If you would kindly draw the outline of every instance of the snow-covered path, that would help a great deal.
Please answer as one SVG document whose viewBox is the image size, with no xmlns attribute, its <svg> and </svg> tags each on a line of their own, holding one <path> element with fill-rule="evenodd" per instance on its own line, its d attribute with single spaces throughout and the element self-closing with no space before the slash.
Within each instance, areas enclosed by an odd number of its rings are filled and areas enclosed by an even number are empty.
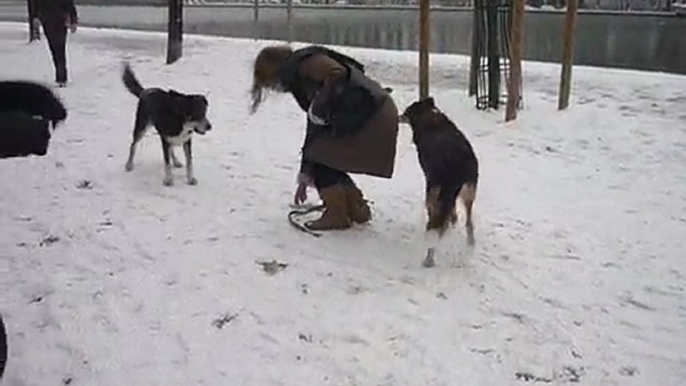
<svg viewBox="0 0 686 386">
<path fill-rule="evenodd" d="M 407 127 L 402 130 L 394 179 L 356 178 L 373 204 L 374 220 L 370 225 L 316 239 L 290 228 L 285 218 L 293 189 L 304 118 L 289 96 L 271 96 L 257 115 L 247 115 L 251 59 L 266 42 L 187 36 L 184 59 L 173 66 L 163 66 L 164 38 L 162 34 L 83 29 L 69 40 L 71 87 L 59 90 L 70 110 L 69 120 L 57 131 L 47 158 L 0 160 L 0 308 L 9 330 L 11 351 L 4 385 L 347 385 L 490 385 L 547 384 L 680 386 L 686 375 L 686 76 L 583 68 L 575 69 L 574 104 L 568 112 L 556 113 L 557 66 L 526 63 L 526 108 L 515 124 L 503 125 L 501 112 L 477 112 L 464 92 L 467 58 L 443 55 L 432 56 L 433 95 L 472 141 L 481 162 L 481 180 L 475 209 L 477 246 L 468 252 L 461 228 L 452 233 L 432 270 L 421 269 L 423 220 L 422 179 Z M 134 172 L 123 172 L 132 129 L 135 102 L 119 81 L 122 60 L 129 60 L 143 83 L 208 94 L 214 130 L 194 142 L 197 186 L 185 185 L 179 168 L 175 187 L 164 187 L 161 152 L 154 134 L 142 142 Z M 51 81 L 52 73 L 46 43 L 26 46 L 25 25 L 0 23 L 0 77 Z M 415 98 L 415 53 L 340 48 L 369 64 L 369 72 L 394 88 L 396 103 L 402 108 Z M 257 262 L 273 261 L 289 264 L 284 270 L 269 276 Z"/>
</svg>

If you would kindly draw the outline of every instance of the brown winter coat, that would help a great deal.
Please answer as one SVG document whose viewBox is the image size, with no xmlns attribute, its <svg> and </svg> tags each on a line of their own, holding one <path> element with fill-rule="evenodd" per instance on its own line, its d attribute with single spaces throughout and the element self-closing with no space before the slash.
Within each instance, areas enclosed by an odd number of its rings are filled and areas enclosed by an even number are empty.
<svg viewBox="0 0 686 386">
<path fill-rule="evenodd" d="M 323 164 L 332 168 L 346 172 L 366 174 L 384 178 L 391 178 L 394 170 L 398 130 L 398 114 L 396 106 L 388 93 L 376 82 L 358 72 L 358 78 L 365 88 L 370 89 L 377 99 L 380 107 L 360 128 L 351 130 L 351 134 L 340 137 L 324 136 L 317 136 L 310 141 L 306 141 L 303 151 L 303 158 L 308 161 Z M 298 72 L 301 89 L 307 96 L 307 100 L 311 101 L 324 84 L 335 81 L 346 74 L 346 68 L 334 59 L 324 54 L 316 54 L 303 60 L 298 67 Z"/>
</svg>

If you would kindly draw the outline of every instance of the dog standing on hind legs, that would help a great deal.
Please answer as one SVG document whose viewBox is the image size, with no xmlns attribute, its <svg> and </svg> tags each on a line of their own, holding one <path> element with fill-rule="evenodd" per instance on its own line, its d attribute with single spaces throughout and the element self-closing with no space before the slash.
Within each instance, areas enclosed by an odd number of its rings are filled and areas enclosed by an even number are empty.
<svg viewBox="0 0 686 386">
<path fill-rule="evenodd" d="M 450 224 L 457 223 L 456 201 L 459 196 L 465 207 L 467 241 L 470 246 L 475 244 L 472 210 L 476 195 L 478 179 L 478 161 L 471 145 L 465 136 L 447 116 L 437 109 L 433 97 L 410 104 L 400 117 L 401 122 L 410 124 L 421 168 L 425 176 L 426 182 L 425 202 L 428 218 L 426 228 L 427 254 L 422 265 L 429 268 L 435 265 L 434 254 L 438 243 Z"/>
<path fill-rule="evenodd" d="M 174 146 L 183 146 L 186 160 L 186 175 L 188 184 L 196 186 L 197 182 L 193 172 L 191 139 L 194 132 L 203 135 L 212 128 L 206 116 L 209 101 L 202 95 L 194 94 L 183 94 L 173 90 L 166 91 L 159 88 L 144 88 L 138 80 L 129 65 L 125 63 L 122 78 L 127 90 L 139 99 L 136 114 L 134 131 L 128 159 L 125 169 L 129 171 L 133 170 L 133 162 L 135 155 L 137 143 L 144 137 L 148 127 L 152 124 L 160 135 L 165 165 L 165 176 L 163 182 L 165 186 L 173 185 L 172 165 L 176 167 L 183 167 L 181 163 L 176 157 L 173 150 Z"/>
</svg>

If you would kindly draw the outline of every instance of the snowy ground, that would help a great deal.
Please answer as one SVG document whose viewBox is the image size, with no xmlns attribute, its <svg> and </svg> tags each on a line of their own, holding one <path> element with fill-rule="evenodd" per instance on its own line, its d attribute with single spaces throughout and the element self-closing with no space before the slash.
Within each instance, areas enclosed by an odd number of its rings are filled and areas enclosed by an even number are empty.
<svg viewBox="0 0 686 386">
<path fill-rule="evenodd" d="M 365 386 L 582 384 L 683 386 L 686 368 L 686 77 L 577 67 L 570 111 L 556 113 L 557 66 L 526 63 L 526 107 L 515 124 L 502 124 L 502 112 L 477 112 L 464 92 L 466 58 L 433 55 L 433 91 L 438 103 L 470 137 L 480 158 L 482 176 L 476 206 L 476 248 L 469 252 L 461 228 L 451 234 L 433 270 L 422 269 L 422 178 L 406 127 L 401 132 L 396 174 L 392 180 L 356 178 L 373 204 L 375 219 L 370 225 L 316 239 L 289 227 L 285 217 L 292 194 L 304 119 L 289 96 L 271 97 L 256 116 L 247 115 L 250 61 L 263 43 L 219 38 L 187 37 L 184 60 L 172 66 L 163 66 L 164 39 L 161 34 L 83 29 L 71 38 L 69 48 L 72 85 L 59 91 L 71 111 L 67 123 L 58 129 L 47 158 L 0 160 L 0 307 L 10 331 L 10 356 L 4 386 L 73 385 L 356 385 Z M 195 141 L 196 186 L 186 186 L 179 168 L 175 187 L 164 187 L 160 145 L 152 133 L 142 144 L 134 172 L 123 172 L 136 105 L 119 80 L 120 60 L 130 59 L 143 83 L 209 94 L 214 131 Z M 46 42 L 26 46 L 25 25 L 0 24 L 0 78 L 53 80 Z M 394 88 L 397 104 L 403 108 L 415 97 L 415 54 L 343 48 L 369 64 L 369 72 Z M 256 262 L 275 260 L 289 266 L 270 276 Z"/>
</svg>

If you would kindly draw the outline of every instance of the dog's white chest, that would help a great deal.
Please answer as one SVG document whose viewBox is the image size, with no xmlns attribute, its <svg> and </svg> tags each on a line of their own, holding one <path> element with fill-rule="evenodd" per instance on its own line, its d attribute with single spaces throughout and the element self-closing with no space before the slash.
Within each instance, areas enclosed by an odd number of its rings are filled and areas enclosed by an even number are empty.
<svg viewBox="0 0 686 386">
<path fill-rule="evenodd" d="M 165 137 L 165 139 L 170 145 L 177 146 L 181 146 L 192 138 L 193 133 L 194 129 L 194 125 L 186 124 L 183 128 L 182 132 L 178 135 L 174 136 Z"/>
</svg>

